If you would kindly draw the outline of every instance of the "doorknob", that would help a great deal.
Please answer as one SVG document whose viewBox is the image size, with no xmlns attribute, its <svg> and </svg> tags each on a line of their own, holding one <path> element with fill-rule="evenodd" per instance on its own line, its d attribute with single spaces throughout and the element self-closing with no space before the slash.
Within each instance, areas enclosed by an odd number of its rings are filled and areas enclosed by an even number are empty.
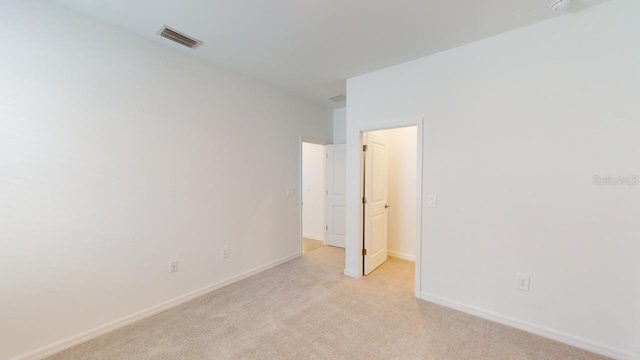
<svg viewBox="0 0 640 360">
<path fill-rule="evenodd" d="M 385 205 L 385 209 L 390 207 L 390 205 L 386 204 Z"/>
</svg>

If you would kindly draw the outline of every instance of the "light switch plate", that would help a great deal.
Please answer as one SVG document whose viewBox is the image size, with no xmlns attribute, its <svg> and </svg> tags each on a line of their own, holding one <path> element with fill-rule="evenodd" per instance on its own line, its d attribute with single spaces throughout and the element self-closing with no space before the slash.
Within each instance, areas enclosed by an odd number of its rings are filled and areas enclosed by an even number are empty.
<svg viewBox="0 0 640 360">
<path fill-rule="evenodd" d="M 169 271 L 170 273 L 177 272 L 179 270 L 178 265 L 178 261 L 176 260 L 174 260 L 169 263 Z"/>
<path fill-rule="evenodd" d="M 294 197 L 295 193 L 295 188 L 291 187 L 287 187 L 286 190 L 286 196 L 292 198 L 290 197 Z"/>
<path fill-rule="evenodd" d="M 435 208 L 437 207 L 437 195 L 433 194 L 429 194 L 427 197 L 427 203 L 428 207 Z"/>
</svg>

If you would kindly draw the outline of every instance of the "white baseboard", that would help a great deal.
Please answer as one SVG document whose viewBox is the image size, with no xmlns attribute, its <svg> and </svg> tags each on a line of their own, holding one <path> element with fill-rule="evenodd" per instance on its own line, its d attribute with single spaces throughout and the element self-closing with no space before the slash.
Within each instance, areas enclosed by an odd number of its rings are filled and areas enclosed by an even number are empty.
<svg viewBox="0 0 640 360">
<path fill-rule="evenodd" d="M 318 235 L 310 234 L 303 233 L 302 235 L 304 238 L 313 239 L 311 240 L 323 241 L 324 243 L 324 238 L 323 240 L 322 235 Z"/>
<path fill-rule="evenodd" d="M 352 270 L 348 269 L 344 269 L 344 275 L 345 275 L 352 278 L 357 278 L 361 277 L 361 274 L 356 273 L 358 272 L 353 272 Z"/>
<path fill-rule="evenodd" d="M 404 260 L 408 261 L 415 262 L 415 256 L 399 252 L 393 251 L 388 250 L 387 252 L 388 256 Z"/>
<path fill-rule="evenodd" d="M 614 347 L 552 329 L 547 328 L 534 324 L 483 309 L 431 294 L 422 291 L 421 296 L 423 300 L 450 308 L 482 318 L 511 327 L 579 348 L 605 356 L 620 360 L 634 360 L 639 359 L 634 354 Z"/>
<path fill-rule="evenodd" d="M 291 260 L 300 256 L 300 252 L 250 270 L 217 283 L 205 287 L 159 304 L 132 314 L 95 328 L 78 334 L 11 359 L 12 360 L 33 360 L 42 359 L 100 336 L 130 324 L 172 308 L 226 286 L 242 280 L 256 274 L 264 271 Z"/>
</svg>

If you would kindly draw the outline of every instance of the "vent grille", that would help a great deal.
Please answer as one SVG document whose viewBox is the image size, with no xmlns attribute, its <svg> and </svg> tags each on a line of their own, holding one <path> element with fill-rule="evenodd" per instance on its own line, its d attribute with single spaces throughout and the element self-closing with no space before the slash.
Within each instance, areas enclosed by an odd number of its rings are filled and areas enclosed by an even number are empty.
<svg viewBox="0 0 640 360">
<path fill-rule="evenodd" d="M 342 94 L 328 98 L 331 100 L 335 102 L 341 102 L 346 101 L 346 96 Z"/>
<path fill-rule="evenodd" d="M 202 42 L 194 38 L 188 36 L 175 30 L 170 28 L 164 25 L 159 32 L 159 35 L 165 38 L 173 41 L 184 46 L 191 48 L 196 48 L 202 44 Z"/>
</svg>

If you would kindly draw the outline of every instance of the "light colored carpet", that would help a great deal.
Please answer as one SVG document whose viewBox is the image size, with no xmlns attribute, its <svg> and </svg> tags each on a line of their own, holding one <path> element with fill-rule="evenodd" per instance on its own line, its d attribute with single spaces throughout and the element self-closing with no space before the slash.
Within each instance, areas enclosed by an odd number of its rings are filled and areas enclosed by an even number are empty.
<svg viewBox="0 0 640 360">
<path fill-rule="evenodd" d="M 413 263 L 392 258 L 368 277 L 359 280 L 349 279 L 342 275 L 344 264 L 344 249 L 322 247 L 304 256 L 240 282 L 229 286 L 56 355 L 49 359 L 445 359 L 604 359 L 591 353 L 462 313 L 416 299 L 413 293 Z"/>
<path fill-rule="evenodd" d="M 303 254 L 307 254 L 308 253 L 324 246 L 324 242 L 316 240 L 307 238 L 303 238 L 302 240 L 303 248 Z"/>
</svg>

